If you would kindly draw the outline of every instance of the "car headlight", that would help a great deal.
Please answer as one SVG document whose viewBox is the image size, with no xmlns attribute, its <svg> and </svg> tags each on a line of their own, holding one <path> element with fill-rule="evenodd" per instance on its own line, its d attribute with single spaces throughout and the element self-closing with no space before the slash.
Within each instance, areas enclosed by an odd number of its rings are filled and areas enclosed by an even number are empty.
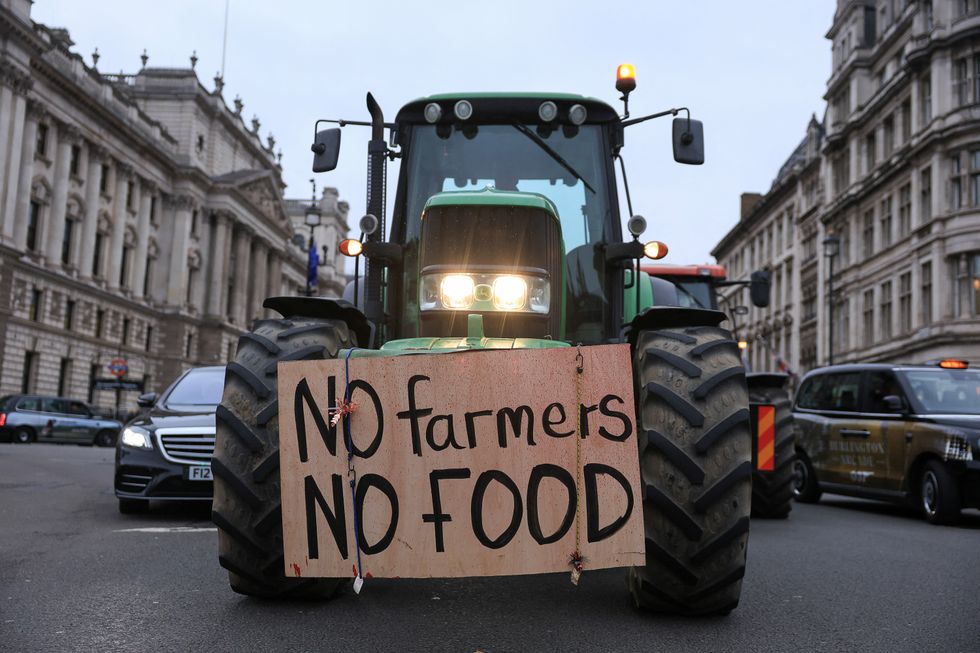
<svg viewBox="0 0 980 653">
<path fill-rule="evenodd" d="M 468 274 L 458 273 L 423 274 L 420 290 L 420 310 L 458 310 L 497 311 L 548 314 L 550 310 L 550 284 L 547 279 L 532 275 L 477 273 Z"/>
<path fill-rule="evenodd" d="M 121 444 L 132 448 L 145 449 L 152 449 L 152 444 L 149 432 L 138 427 L 130 426 L 123 429 L 120 438 Z"/>
</svg>

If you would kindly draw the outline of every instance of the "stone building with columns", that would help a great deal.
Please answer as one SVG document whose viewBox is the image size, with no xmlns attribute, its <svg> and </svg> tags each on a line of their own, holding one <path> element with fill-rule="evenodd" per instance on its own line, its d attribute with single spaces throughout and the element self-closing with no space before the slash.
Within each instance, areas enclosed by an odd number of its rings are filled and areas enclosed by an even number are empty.
<svg viewBox="0 0 980 653">
<path fill-rule="evenodd" d="M 766 309 L 752 308 L 737 327 L 749 341 L 748 362 L 756 370 L 773 370 L 782 360 L 799 373 L 832 362 L 876 361 L 917 363 L 947 357 L 962 357 L 980 364 L 980 2 L 973 0 L 839 0 L 827 38 L 832 41 L 832 69 L 825 96 L 827 107 L 822 123 L 812 119 L 805 139 L 790 157 L 765 195 L 743 194 L 740 220 L 711 252 L 736 277 L 761 267 L 773 271 L 773 303 Z M 836 254 L 823 242 L 832 235 L 840 245 Z M 735 293 L 733 302 L 748 303 Z"/>
<path fill-rule="evenodd" d="M 265 312 L 260 305 L 266 296 L 302 292 L 306 281 L 306 252 L 292 244 L 294 230 L 283 199 L 284 184 L 273 138 L 260 139 L 258 118 L 245 125 L 240 99 L 228 108 L 219 76 L 210 92 L 200 83 L 194 68 L 151 68 L 144 57 L 142 70 L 133 75 L 105 75 L 72 50 L 68 32 L 32 22 L 29 0 L 0 0 L 0 394 L 32 392 L 70 396 L 125 410 L 134 407 L 136 394 L 94 390 L 92 381 L 108 376 L 107 363 L 116 357 L 127 360 L 129 378 L 158 393 L 186 367 L 224 363 L 233 355 L 239 334 Z"/>
</svg>

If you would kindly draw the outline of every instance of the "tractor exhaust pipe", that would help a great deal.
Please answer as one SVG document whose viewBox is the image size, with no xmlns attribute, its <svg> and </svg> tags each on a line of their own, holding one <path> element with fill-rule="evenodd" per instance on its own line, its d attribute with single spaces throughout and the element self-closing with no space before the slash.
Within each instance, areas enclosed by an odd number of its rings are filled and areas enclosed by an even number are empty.
<svg viewBox="0 0 980 653">
<path fill-rule="evenodd" d="M 383 111 L 370 92 L 366 96 L 367 107 L 371 117 L 372 136 L 368 146 L 367 197 L 367 213 L 376 216 L 380 227 L 366 237 L 368 242 L 379 242 L 384 240 L 386 221 L 385 205 L 386 199 L 386 175 L 387 145 L 384 138 L 384 124 Z M 384 340 L 383 321 L 384 323 L 383 281 L 384 267 L 381 261 L 368 259 L 365 271 L 365 317 L 376 326 L 375 331 L 380 345 Z"/>
</svg>

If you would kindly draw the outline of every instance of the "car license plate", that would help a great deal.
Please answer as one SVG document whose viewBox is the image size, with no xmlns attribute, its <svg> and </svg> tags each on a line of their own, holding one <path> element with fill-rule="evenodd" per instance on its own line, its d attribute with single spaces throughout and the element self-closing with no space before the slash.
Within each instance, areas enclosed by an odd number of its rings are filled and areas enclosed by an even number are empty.
<svg viewBox="0 0 980 653">
<path fill-rule="evenodd" d="M 188 468 L 188 479 L 194 481 L 213 481 L 211 466 L 196 466 Z"/>
</svg>

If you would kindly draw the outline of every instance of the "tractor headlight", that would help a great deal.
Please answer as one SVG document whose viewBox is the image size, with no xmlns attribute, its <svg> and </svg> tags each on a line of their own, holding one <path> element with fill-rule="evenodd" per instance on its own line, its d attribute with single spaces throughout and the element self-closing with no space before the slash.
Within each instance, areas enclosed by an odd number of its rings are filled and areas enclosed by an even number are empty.
<svg viewBox="0 0 980 653">
<path fill-rule="evenodd" d="M 451 273 L 447 274 L 423 274 L 420 292 L 420 309 L 424 311 L 435 310 L 462 310 L 519 312 L 545 315 L 550 312 L 550 283 L 546 278 L 530 275 L 479 273 L 467 274 Z"/>
</svg>

